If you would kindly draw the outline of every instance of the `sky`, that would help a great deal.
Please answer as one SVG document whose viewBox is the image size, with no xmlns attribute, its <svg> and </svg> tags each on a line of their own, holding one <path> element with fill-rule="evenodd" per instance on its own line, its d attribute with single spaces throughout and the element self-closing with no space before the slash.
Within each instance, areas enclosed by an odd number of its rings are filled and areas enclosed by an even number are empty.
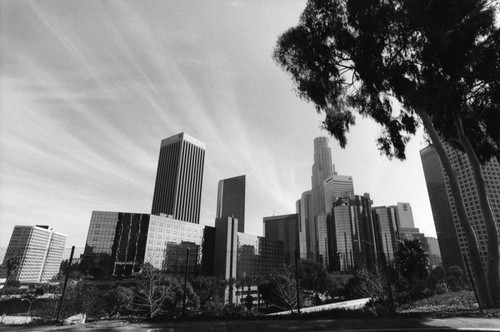
<svg viewBox="0 0 500 332">
<path fill-rule="evenodd" d="M 295 213 L 295 203 L 303 192 L 310 189 L 314 137 L 329 136 L 320 126 L 324 116 L 315 112 L 313 105 L 297 98 L 290 78 L 272 59 L 272 53 L 278 36 L 297 23 L 306 1 L 279 0 L 245 1 L 77 1 L 55 0 L 35 1 L 4 0 L 0 4 L 0 247 L 7 247 L 14 225 L 51 225 L 57 231 L 68 235 L 67 246 L 84 247 L 92 210 L 150 213 L 161 140 L 183 131 L 207 144 L 206 150 L 200 223 L 213 226 L 216 209 L 217 182 L 221 179 L 246 174 L 246 233 L 262 235 L 264 216 Z M 334 138 L 329 138 L 333 162 L 339 175 L 353 175 L 355 194 L 370 193 L 374 206 L 410 202 L 416 226 L 428 236 L 436 236 L 419 151 L 426 146 L 421 131 L 409 143 L 406 161 L 389 160 L 377 150 L 375 140 L 383 131 L 368 119 L 357 119 L 356 126 L 351 128 L 346 149 L 341 149 Z"/>
</svg>

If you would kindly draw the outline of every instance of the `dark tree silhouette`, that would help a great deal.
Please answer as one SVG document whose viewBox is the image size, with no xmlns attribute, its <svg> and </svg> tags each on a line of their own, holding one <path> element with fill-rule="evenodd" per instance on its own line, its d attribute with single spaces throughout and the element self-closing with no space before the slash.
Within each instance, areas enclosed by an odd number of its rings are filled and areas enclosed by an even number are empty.
<svg viewBox="0 0 500 332">
<path fill-rule="evenodd" d="M 421 121 L 435 148 L 447 173 L 460 222 L 468 243 L 470 260 L 477 281 L 480 298 L 484 306 L 491 306 L 500 299 L 498 233 L 479 163 L 499 154 L 500 148 L 499 120 L 500 90 L 500 31 L 495 25 L 495 8 L 492 2 L 472 0 L 395 0 L 387 1 L 365 0 L 310 0 L 300 18 L 299 24 L 280 36 L 274 55 L 275 60 L 292 75 L 298 95 L 305 100 L 313 102 L 317 111 L 325 113 L 324 127 L 345 147 L 347 142 L 346 133 L 355 122 L 353 112 L 372 118 L 383 127 L 384 133 L 378 140 L 378 148 L 388 156 L 405 160 L 405 146 Z M 443 141 L 465 152 L 473 167 L 478 196 L 488 235 L 488 278 L 482 265 L 476 235 L 469 221 L 460 191 L 457 175 L 445 151 Z"/>
<path fill-rule="evenodd" d="M 418 239 L 414 240 L 409 240 L 405 239 L 404 241 L 398 242 L 398 248 L 395 254 L 394 263 L 404 281 L 411 297 L 419 297 L 427 284 L 429 273 L 430 262 L 428 256 L 425 252 L 421 243 Z"/>
</svg>

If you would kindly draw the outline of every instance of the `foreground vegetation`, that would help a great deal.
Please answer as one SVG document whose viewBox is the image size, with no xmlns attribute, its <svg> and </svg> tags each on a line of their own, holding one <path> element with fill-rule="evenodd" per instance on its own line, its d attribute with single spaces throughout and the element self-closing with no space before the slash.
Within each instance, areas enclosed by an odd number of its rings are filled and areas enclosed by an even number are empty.
<svg viewBox="0 0 500 332">
<path fill-rule="evenodd" d="M 456 266 L 445 271 L 439 267 L 430 269 L 427 257 L 418 241 L 405 241 L 400 244 L 393 262 L 384 267 L 357 267 L 348 274 L 328 273 L 321 263 L 300 260 L 296 276 L 294 268 L 283 266 L 264 278 L 243 278 L 236 280 L 228 280 L 207 276 L 191 277 L 187 280 L 155 269 L 150 264 L 145 264 L 138 275 L 132 278 L 117 279 L 101 273 L 99 279 L 75 265 L 62 303 L 61 318 L 84 313 L 88 320 L 113 319 L 143 320 L 200 319 L 227 319 L 254 318 L 263 319 L 267 313 L 297 309 L 297 298 L 301 307 L 311 306 L 367 297 L 371 299 L 367 307 L 355 311 L 342 309 L 337 309 L 303 315 L 301 317 L 353 318 L 394 317 L 403 315 L 480 315 L 477 302 L 461 270 Z M 34 287 L 30 290 L 18 288 L 17 283 L 12 283 L 5 289 L 0 305 L 0 314 L 26 314 L 37 317 L 39 321 L 50 322 L 56 319 L 58 304 L 62 288 L 60 283 Z M 225 293 L 231 288 L 237 291 L 233 304 L 226 304 Z M 248 293 L 244 293 L 251 285 L 258 286 L 248 301 Z M 489 311 L 484 315 L 496 317 L 497 313 Z M 297 280 L 299 292 L 297 297 Z"/>
</svg>

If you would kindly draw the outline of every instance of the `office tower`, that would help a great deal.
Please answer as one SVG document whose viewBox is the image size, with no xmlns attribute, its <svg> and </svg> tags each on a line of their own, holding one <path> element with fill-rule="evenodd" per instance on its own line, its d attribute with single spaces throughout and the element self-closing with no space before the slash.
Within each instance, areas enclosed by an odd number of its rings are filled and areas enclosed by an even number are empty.
<svg viewBox="0 0 500 332">
<path fill-rule="evenodd" d="M 377 233 L 376 234 L 378 238 L 376 241 L 379 245 L 379 252 L 382 254 L 383 252 L 383 258 L 385 261 L 385 263 L 389 263 L 394 259 L 394 255 L 397 249 L 397 243 L 398 237 L 396 236 L 397 232 L 397 225 L 396 220 L 393 213 L 391 213 L 391 209 L 384 206 L 372 208 L 374 223 L 375 221 Z"/>
<path fill-rule="evenodd" d="M 21 282 L 49 282 L 59 271 L 66 240 L 66 235 L 56 232 L 47 226 L 38 226 L 15 226 L 4 258 L 3 265 L 6 266 L 8 260 L 11 259 L 17 260 L 19 264 L 17 268 L 13 273 L 12 278 Z"/>
<path fill-rule="evenodd" d="M 377 266 L 379 257 L 378 246 L 376 242 L 376 233 L 371 211 L 371 200 L 369 194 L 366 193 L 362 196 L 352 195 L 338 199 L 333 209 L 331 218 L 335 232 L 335 239 L 331 239 L 335 248 L 332 248 L 330 261 L 332 265 L 341 271 L 349 271 L 355 266 L 363 265 L 369 268 Z"/>
<path fill-rule="evenodd" d="M 351 176 L 347 176 L 334 174 L 324 180 L 324 187 L 325 207 L 325 211 L 328 212 L 332 209 L 334 203 L 338 198 L 344 196 L 347 192 L 347 195 L 354 194 L 353 180 Z"/>
<path fill-rule="evenodd" d="M 425 238 L 427 245 L 430 263 L 432 267 L 438 266 L 442 266 L 442 262 L 441 255 L 439 247 L 438 239 L 433 237 L 427 237 Z"/>
<path fill-rule="evenodd" d="M 318 254 L 317 261 L 325 266 L 325 268 L 329 269 L 330 263 L 330 253 L 328 245 L 329 229 L 327 224 L 328 220 L 329 214 L 323 213 L 316 217 L 317 233 L 317 250 Z"/>
<path fill-rule="evenodd" d="M 412 211 L 410 204 L 411 203 L 404 203 L 398 202 L 397 205 L 397 211 L 398 221 L 401 229 L 402 228 L 415 228 L 413 216 Z"/>
<path fill-rule="evenodd" d="M 312 175 L 311 180 L 312 186 L 311 193 L 312 213 L 314 217 L 326 211 L 325 206 L 324 181 L 334 173 L 331 155 L 331 151 L 328 145 L 328 138 L 324 137 L 319 137 L 314 139 L 314 163 L 312 167 Z"/>
<path fill-rule="evenodd" d="M 435 223 L 438 240 L 443 262 L 445 268 L 455 265 L 463 267 L 462 255 L 468 255 L 468 247 L 466 239 L 458 218 L 447 175 L 441 165 L 438 154 L 432 146 L 428 146 L 420 151 L 423 168 Z M 451 163 L 457 174 L 459 184 L 469 220 L 477 238 L 483 266 L 487 267 L 487 233 L 479 202 L 475 183 L 471 166 L 465 154 L 445 144 L 446 151 Z M 486 184 L 489 201 L 497 222 L 497 228 L 500 228 L 500 164 L 496 158 L 493 159 L 481 167 Z"/>
<path fill-rule="evenodd" d="M 216 218 L 234 217 L 234 218 L 238 219 L 238 232 L 244 232 L 245 210 L 245 185 L 246 175 L 221 180 L 219 181 L 218 188 L 217 203 Z"/>
<path fill-rule="evenodd" d="M 237 231 L 238 223 L 237 219 L 230 217 L 225 218 L 217 218 L 215 222 L 215 252 L 214 254 L 216 258 L 214 262 L 214 275 L 226 279 L 236 278 L 237 250 Z"/>
<path fill-rule="evenodd" d="M 198 140 L 184 133 L 181 133 L 163 140 L 162 139 L 159 159 L 151 213 L 155 215 L 165 214 L 171 216 L 175 219 L 195 223 L 199 222 L 204 162 L 205 152 L 205 144 Z"/>
<path fill-rule="evenodd" d="M 289 215 L 284 215 L 268 217 L 263 217 L 264 229 L 264 237 L 267 239 L 283 241 L 285 253 L 285 263 L 288 265 L 295 265 L 295 252 L 299 250 L 298 214 L 287 214 Z"/>
<path fill-rule="evenodd" d="M 299 241 L 300 259 L 315 259 L 316 247 L 316 229 L 312 212 L 311 191 L 307 191 L 302 194 L 300 199 L 296 203 L 297 213 L 299 217 Z"/>
</svg>

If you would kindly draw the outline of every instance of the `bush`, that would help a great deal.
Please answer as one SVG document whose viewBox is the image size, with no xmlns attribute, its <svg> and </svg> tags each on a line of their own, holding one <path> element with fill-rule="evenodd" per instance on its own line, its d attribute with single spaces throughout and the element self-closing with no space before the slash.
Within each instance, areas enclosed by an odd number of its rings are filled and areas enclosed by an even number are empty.
<svg viewBox="0 0 500 332">
<path fill-rule="evenodd" d="M 227 304 L 223 307 L 222 311 L 222 315 L 225 317 L 231 318 L 240 317 L 246 317 L 253 316 L 256 314 L 252 311 L 247 310 L 245 306 L 244 305 L 236 304 Z"/>
<path fill-rule="evenodd" d="M 7 279 L 6 284 L 5 282 L 5 286 L 16 288 L 19 288 L 21 286 L 21 282 L 17 280 L 13 279 Z"/>
</svg>

